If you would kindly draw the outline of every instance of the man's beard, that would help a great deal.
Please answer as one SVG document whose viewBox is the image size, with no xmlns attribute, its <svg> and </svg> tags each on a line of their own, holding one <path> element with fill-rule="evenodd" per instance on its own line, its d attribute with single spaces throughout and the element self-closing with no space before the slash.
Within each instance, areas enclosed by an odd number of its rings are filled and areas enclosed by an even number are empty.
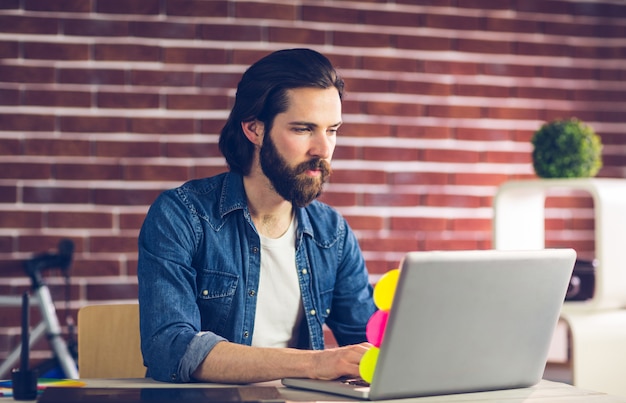
<svg viewBox="0 0 626 403">
<path fill-rule="evenodd" d="M 279 153 L 269 135 L 266 135 L 263 142 L 260 152 L 260 162 L 263 172 L 270 181 L 276 192 L 286 200 L 298 207 L 304 207 L 321 195 L 324 185 L 331 173 L 331 169 L 328 162 L 320 158 L 316 158 L 302 163 L 293 168 L 290 167 L 285 160 Z M 319 170 L 321 175 L 315 177 L 311 177 L 306 174 L 306 170 Z"/>
</svg>

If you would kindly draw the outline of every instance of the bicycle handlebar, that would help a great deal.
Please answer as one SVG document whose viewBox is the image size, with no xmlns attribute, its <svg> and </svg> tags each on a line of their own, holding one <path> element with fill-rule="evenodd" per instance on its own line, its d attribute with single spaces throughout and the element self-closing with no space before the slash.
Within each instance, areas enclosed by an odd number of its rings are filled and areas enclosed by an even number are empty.
<svg viewBox="0 0 626 403">
<path fill-rule="evenodd" d="M 41 276 L 41 272 L 46 269 L 53 268 L 60 268 L 66 276 L 72 261 L 72 257 L 74 249 L 74 242 L 68 239 L 62 239 L 58 245 L 58 253 L 46 253 L 40 254 L 28 260 L 24 261 L 24 268 L 28 276 L 30 276 L 35 289 L 39 287 L 43 284 Z"/>
</svg>

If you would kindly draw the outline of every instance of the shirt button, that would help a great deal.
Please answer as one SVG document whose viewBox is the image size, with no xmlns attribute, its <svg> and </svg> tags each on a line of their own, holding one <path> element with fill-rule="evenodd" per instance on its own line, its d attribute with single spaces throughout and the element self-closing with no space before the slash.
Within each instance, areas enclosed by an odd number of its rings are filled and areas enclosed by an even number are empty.
<svg viewBox="0 0 626 403">
<path fill-rule="evenodd" d="M 309 312 L 311 316 L 315 315 L 316 313 L 317 312 L 313 309 L 311 310 L 309 311 L 311 312 Z"/>
<path fill-rule="evenodd" d="M 202 293 L 203 296 L 207 296 L 209 292 L 207 291 L 209 290 L 203 290 Z"/>
<path fill-rule="evenodd" d="M 330 314 L 330 308 L 327 308 L 326 310 L 326 314 Z"/>
<path fill-rule="evenodd" d="M 249 332 L 247 331 L 246 331 L 243 333 L 243 337 L 246 338 L 250 337 L 249 336 Z"/>
<path fill-rule="evenodd" d="M 252 297 L 255 296 L 255 291 L 253 290 L 249 290 L 248 294 Z"/>
<path fill-rule="evenodd" d="M 304 267 L 301 271 L 302 274 L 305 275 L 308 273 L 307 269 L 305 268 Z"/>
<path fill-rule="evenodd" d="M 255 247 L 252 248 L 252 253 L 254 254 L 258 253 L 259 249 L 259 248 L 255 246 Z"/>
</svg>

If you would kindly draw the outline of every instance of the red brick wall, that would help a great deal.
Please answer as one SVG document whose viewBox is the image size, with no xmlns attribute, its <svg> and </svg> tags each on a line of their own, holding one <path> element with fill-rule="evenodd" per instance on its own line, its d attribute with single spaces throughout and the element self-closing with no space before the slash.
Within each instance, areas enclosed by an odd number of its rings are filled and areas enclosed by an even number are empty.
<svg viewBox="0 0 626 403">
<path fill-rule="evenodd" d="M 372 274 L 392 269 L 406 250 L 491 248 L 491 201 L 498 185 L 509 179 L 533 177 L 530 138 L 543 121 L 576 116 L 592 126 L 605 143 L 603 177 L 626 177 L 626 4 L 620 0 L 479 0 L 313 1 L 91 0 L 3 0 L 0 4 L 0 293 L 18 295 L 28 286 L 19 262 L 37 252 L 53 248 L 65 236 L 77 244 L 72 276 L 70 313 L 88 303 L 136 298 L 136 236 L 147 207 L 159 192 L 188 180 L 226 170 L 216 139 L 233 101 L 234 87 L 245 68 L 263 55 L 280 48 L 309 46 L 323 52 L 337 64 L 347 83 L 342 130 L 334 161 L 335 173 L 323 199 L 341 210 L 357 232 Z M 548 203 L 548 245 L 574 246 L 583 253 L 593 254 L 593 205 L 584 197 L 553 197 Z M 0 316 L 0 359 L 17 343 L 17 310 L 2 308 Z M 62 282 L 55 276 L 49 277 L 58 306 L 64 307 Z"/>
</svg>

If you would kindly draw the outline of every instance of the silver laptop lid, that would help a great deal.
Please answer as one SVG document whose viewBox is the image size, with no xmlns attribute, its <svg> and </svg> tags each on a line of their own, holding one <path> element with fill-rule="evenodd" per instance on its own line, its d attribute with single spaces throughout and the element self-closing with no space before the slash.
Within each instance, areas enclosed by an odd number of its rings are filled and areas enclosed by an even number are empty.
<svg viewBox="0 0 626 403">
<path fill-rule="evenodd" d="M 547 358 L 549 346 L 565 296 L 576 257 L 573 249 L 545 249 L 533 251 L 464 251 L 412 252 L 407 254 L 401 264 L 401 270 L 372 383 L 369 399 L 377 399 L 513 388 L 533 385 L 541 379 Z"/>
</svg>

